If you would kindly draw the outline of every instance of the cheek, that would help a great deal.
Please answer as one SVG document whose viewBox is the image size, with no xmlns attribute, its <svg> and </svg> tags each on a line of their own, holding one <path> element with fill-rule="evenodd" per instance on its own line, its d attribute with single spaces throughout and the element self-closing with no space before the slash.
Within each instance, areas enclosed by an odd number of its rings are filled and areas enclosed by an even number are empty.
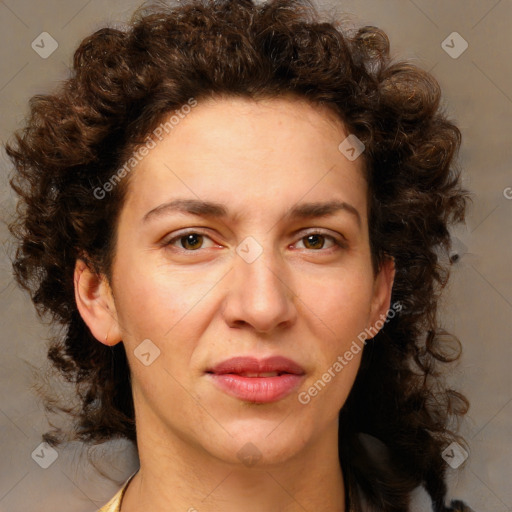
<svg viewBox="0 0 512 512">
<path fill-rule="evenodd" d="M 116 306 L 118 310 L 118 317 L 125 330 L 132 335 L 147 337 L 154 336 L 158 339 L 163 339 L 178 324 L 186 324 L 190 313 L 198 305 L 214 284 L 214 280 L 206 279 L 197 280 L 192 273 L 173 269 L 172 273 L 167 266 L 153 266 L 147 265 L 131 266 L 119 264 L 118 275 L 126 277 L 118 279 L 116 289 L 117 295 Z"/>
<path fill-rule="evenodd" d="M 169 293 L 164 293 L 164 287 L 162 282 L 157 283 L 143 275 L 131 271 L 116 288 L 117 294 L 116 306 L 121 327 L 130 338 L 135 338 L 129 341 L 135 343 L 139 337 L 150 338 L 158 333 L 162 335 L 160 331 L 165 328 L 167 323 L 167 329 L 171 328 L 171 320 L 173 316 L 173 307 L 176 301 Z"/>
<path fill-rule="evenodd" d="M 340 272 L 334 275 L 325 276 L 321 279 L 306 281 L 300 288 L 298 304 L 302 304 L 303 314 L 316 320 L 315 322 L 329 334 L 325 339 L 331 340 L 337 348 L 358 333 L 365 328 L 370 314 L 372 282 L 367 273 L 355 271 L 351 272 Z"/>
</svg>

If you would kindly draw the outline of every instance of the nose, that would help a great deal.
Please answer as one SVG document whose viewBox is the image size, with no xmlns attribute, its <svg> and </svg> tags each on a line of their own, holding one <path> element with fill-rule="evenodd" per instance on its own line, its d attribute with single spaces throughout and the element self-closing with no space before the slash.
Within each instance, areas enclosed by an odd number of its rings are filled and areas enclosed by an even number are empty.
<svg viewBox="0 0 512 512">
<path fill-rule="evenodd" d="M 226 296 L 223 311 L 226 322 L 232 327 L 240 327 L 248 325 L 260 333 L 269 333 L 278 328 L 290 327 L 295 321 L 297 316 L 296 305 L 297 296 L 293 290 L 294 286 L 291 273 L 282 260 L 272 249 L 266 248 L 256 260 L 249 262 L 236 253 L 233 265 L 234 267 L 230 275 L 232 280 Z"/>
</svg>

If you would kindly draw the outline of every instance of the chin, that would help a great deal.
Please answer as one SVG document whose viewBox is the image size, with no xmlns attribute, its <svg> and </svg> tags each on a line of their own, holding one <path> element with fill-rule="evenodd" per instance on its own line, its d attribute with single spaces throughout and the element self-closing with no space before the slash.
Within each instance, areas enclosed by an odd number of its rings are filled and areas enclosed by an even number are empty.
<svg viewBox="0 0 512 512">
<path fill-rule="evenodd" d="M 295 429 L 291 432 L 288 424 L 286 427 L 278 422 L 269 423 L 269 421 L 249 424 L 245 421 L 243 425 L 239 424 L 235 430 L 231 424 L 226 428 L 233 436 L 224 436 L 225 444 L 221 447 L 219 439 L 209 450 L 214 456 L 231 464 L 242 464 L 247 467 L 264 467 L 278 465 L 284 463 L 298 454 L 308 442 L 303 429 Z"/>
</svg>

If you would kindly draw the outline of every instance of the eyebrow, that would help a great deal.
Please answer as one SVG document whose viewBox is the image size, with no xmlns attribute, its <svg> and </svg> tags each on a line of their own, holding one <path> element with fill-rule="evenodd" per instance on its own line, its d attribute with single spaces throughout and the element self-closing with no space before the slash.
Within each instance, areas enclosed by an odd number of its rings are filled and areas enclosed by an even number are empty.
<svg viewBox="0 0 512 512">
<path fill-rule="evenodd" d="M 196 215 L 206 217 L 223 218 L 230 217 L 229 212 L 225 206 L 221 203 L 194 199 L 175 199 L 175 200 L 159 205 L 146 213 L 143 218 L 143 222 L 147 222 L 152 218 L 167 214 L 174 212 Z M 318 218 L 330 216 L 340 211 L 345 211 L 351 214 L 355 219 L 359 227 L 361 227 L 361 217 L 357 209 L 348 203 L 338 200 L 324 202 L 314 202 L 297 204 L 289 209 L 285 214 L 284 218 L 288 220 Z M 239 216 L 232 215 L 233 219 Z"/>
</svg>

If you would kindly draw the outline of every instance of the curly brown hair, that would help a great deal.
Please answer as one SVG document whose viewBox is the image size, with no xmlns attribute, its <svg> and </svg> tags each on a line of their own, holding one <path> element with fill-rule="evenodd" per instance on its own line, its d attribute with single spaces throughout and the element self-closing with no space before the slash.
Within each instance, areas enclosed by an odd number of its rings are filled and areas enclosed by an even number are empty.
<svg viewBox="0 0 512 512">
<path fill-rule="evenodd" d="M 438 364 L 453 361 L 460 355 L 460 341 L 440 328 L 437 316 L 438 298 L 448 278 L 450 261 L 442 257 L 450 250 L 449 224 L 463 222 L 469 193 L 460 185 L 460 172 L 453 163 L 461 142 L 461 133 L 440 107 L 440 89 L 434 77 L 409 62 L 391 60 L 388 39 L 383 30 L 370 26 L 348 30 L 335 21 L 324 21 L 309 0 L 273 0 L 258 6 L 250 0 L 194 0 L 171 7 L 161 3 L 140 7 L 126 29 L 102 28 L 82 41 L 75 53 L 72 74 L 54 94 L 33 96 L 27 124 L 5 148 L 17 170 L 10 183 L 20 198 L 11 231 L 19 242 L 13 266 L 18 283 L 29 291 L 40 316 L 50 312 L 52 320 L 64 327 L 64 335 L 52 341 L 48 355 L 54 366 L 75 386 L 80 400 L 79 410 L 66 409 L 75 419 L 74 439 L 96 443 L 119 436 L 137 442 L 128 363 L 122 343 L 110 348 L 96 341 L 79 314 L 74 297 L 73 272 L 77 258 L 84 258 L 94 270 L 109 277 L 116 243 L 116 225 L 130 179 L 128 175 L 101 200 L 92 191 L 106 183 L 161 121 L 190 100 L 222 95 L 252 98 L 274 98 L 290 94 L 330 108 L 365 145 L 363 156 L 368 187 L 370 243 L 375 272 L 385 257 L 394 257 L 396 272 L 391 301 L 402 304 L 402 311 L 388 322 L 364 351 L 361 367 L 348 399 L 340 413 L 339 457 L 355 510 L 408 511 L 411 491 L 422 484 L 432 497 L 435 511 L 464 510 L 461 501 L 446 507 L 445 463 L 441 451 L 457 437 L 455 423 L 469 408 L 464 396 L 446 386 Z M 375 458 L 367 436 L 380 440 L 389 452 L 385 464 Z M 57 428 L 43 437 L 53 444 L 63 441 L 63 432 Z"/>
</svg>

